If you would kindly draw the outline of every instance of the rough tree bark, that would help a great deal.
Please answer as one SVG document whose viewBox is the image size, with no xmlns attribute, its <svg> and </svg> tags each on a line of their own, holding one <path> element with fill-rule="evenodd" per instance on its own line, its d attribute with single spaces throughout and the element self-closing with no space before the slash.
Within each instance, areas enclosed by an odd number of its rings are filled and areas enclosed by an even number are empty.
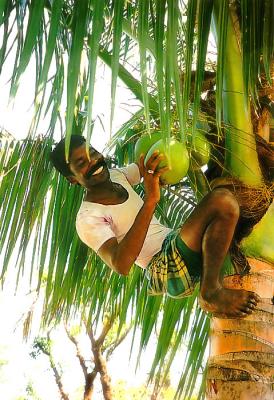
<svg viewBox="0 0 274 400">
<path fill-rule="evenodd" d="M 213 317 L 211 324 L 210 354 L 207 377 L 207 400 L 272 400 L 274 396 L 273 386 L 274 344 L 274 307 L 273 303 L 274 283 L 274 265 L 254 259 L 248 259 L 251 266 L 250 274 L 244 276 L 234 275 L 225 278 L 225 286 L 232 288 L 254 290 L 260 295 L 261 299 L 255 312 L 243 319 L 224 319 Z"/>
</svg>

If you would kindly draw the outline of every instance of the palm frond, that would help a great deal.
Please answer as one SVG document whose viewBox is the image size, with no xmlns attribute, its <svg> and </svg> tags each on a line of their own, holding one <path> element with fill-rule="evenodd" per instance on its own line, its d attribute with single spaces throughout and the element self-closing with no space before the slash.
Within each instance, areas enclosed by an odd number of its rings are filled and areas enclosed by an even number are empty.
<svg viewBox="0 0 274 400">
<path fill-rule="evenodd" d="M 84 43 L 84 38 L 86 34 L 86 28 L 88 16 L 88 1 L 75 0 L 73 12 L 71 46 L 69 54 L 68 66 L 67 75 L 67 100 L 66 123 L 66 158 L 68 159 L 70 137 L 72 133 L 72 128 L 75 105 L 75 100 L 80 70 L 81 59 L 81 55 Z"/>
<path fill-rule="evenodd" d="M 112 126 L 113 118 L 114 114 L 115 100 L 117 81 L 119 66 L 120 50 L 122 34 L 122 25 L 124 6 L 124 0 L 118 0 L 114 2 L 113 32 L 113 52 L 111 62 L 112 77 L 111 86 L 111 128 Z"/>
<path fill-rule="evenodd" d="M 34 0 L 30 3 L 29 10 L 29 15 L 27 28 L 26 33 L 24 40 L 24 44 L 21 52 L 19 62 L 17 67 L 16 72 L 13 77 L 11 88 L 11 96 L 15 97 L 18 87 L 20 78 L 30 61 L 31 56 L 34 48 L 39 39 L 41 32 L 41 25 L 43 16 L 44 6 L 43 1 Z M 23 22 L 19 15 L 20 20 L 20 26 Z"/>
<path fill-rule="evenodd" d="M 99 49 L 99 45 L 104 25 L 103 15 L 104 7 L 104 1 L 99 2 L 95 2 L 94 12 L 92 26 L 92 30 L 88 45 L 89 49 L 89 77 L 88 100 L 88 109 L 87 111 L 88 115 L 87 126 L 88 124 L 87 133 L 87 144 L 89 144 L 92 131 L 93 124 L 92 119 L 92 108 L 94 100 L 94 90 L 95 84 L 96 68 Z"/>
<path fill-rule="evenodd" d="M 46 46 L 46 51 L 45 55 L 44 62 L 41 62 L 42 66 L 42 70 L 39 78 L 38 89 L 38 98 L 40 94 L 45 87 L 47 80 L 48 74 L 54 51 L 56 47 L 56 43 L 58 35 L 58 31 L 60 30 L 60 23 L 62 7 L 64 0 L 53 0 L 50 12 L 50 26 Z"/>
<path fill-rule="evenodd" d="M 213 6 L 213 2 L 209 0 L 204 0 L 199 2 L 198 17 L 198 25 L 197 29 L 198 33 L 197 48 L 197 58 L 195 80 L 194 93 L 193 116 L 193 136 L 195 135 L 195 131 L 197 122 L 199 109 L 201 92 L 204 72 L 205 67 L 206 55 L 208 43 L 208 39 L 210 28 L 211 18 Z"/>
</svg>

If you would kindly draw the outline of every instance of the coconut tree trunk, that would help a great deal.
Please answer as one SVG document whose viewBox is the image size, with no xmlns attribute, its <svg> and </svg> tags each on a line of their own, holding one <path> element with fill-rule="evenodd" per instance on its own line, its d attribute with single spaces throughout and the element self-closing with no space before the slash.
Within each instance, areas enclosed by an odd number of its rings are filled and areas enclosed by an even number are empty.
<svg viewBox="0 0 274 400">
<path fill-rule="evenodd" d="M 211 323 L 210 348 L 210 356 L 208 361 L 207 384 L 207 400 L 272 400 L 274 396 L 273 385 L 274 343 L 273 293 L 274 289 L 273 227 L 272 206 L 270 206 L 264 217 L 256 215 L 260 221 L 247 238 L 245 248 L 241 247 L 247 257 L 251 255 L 250 247 L 256 247 L 252 254 L 266 261 L 260 261 L 256 258 L 248 259 L 251 269 L 249 275 L 234 275 L 224 278 L 224 285 L 229 288 L 253 290 L 260 295 L 261 299 L 255 312 L 245 318 L 233 319 L 224 319 L 213 316 Z M 266 192 L 265 184 L 258 157 L 255 134 L 253 128 L 251 114 L 251 108 L 245 92 L 242 48 L 239 41 L 242 37 L 235 6 L 230 8 L 227 29 L 227 37 L 224 61 L 224 76 L 222 97 L 223 101 L 223 117 L 225 125 L 225 173 L 238 180 L 251 189 L 262 193 Z M 251 208 L 251 201 L 244 203 L 240 200 L 241 210 L 241 217 L 246 216 Z M 213 5 L 217 17 L 224 3 L 216 0 Z M 264 235 L 253 237 L 260 228 Z M 270 205 L 272 197 L 269 189 L 269 201 L 266 206 Z M 265 246 L 269 239 L 271 246 Z M 266 249 L 270 253 L 266 259 Z M 259 202 L 256 193 L 255 199 Z M 237 191 L 236 195 L 242 195 Z"/>
<path fill-rule="evenodd" d="M 274 368 L 274 307 L 273 303 L 274 283 L 274 265 L 254 259 L 248 259 L 251 266 L 250 274 L 244 276 L 234 275 L 226 277 L 224 281 L 226 287 L 238 289 L 242 288 L 255 291 L 262 297 L 255 312 L 243 319 L 221 319 L 213 316 L 211 323 L 210 348 L 210 355 L 208 363 L 207 382 L 207 400 L 270 400 L 274 398 L 273 376 Z"/>
</svg>

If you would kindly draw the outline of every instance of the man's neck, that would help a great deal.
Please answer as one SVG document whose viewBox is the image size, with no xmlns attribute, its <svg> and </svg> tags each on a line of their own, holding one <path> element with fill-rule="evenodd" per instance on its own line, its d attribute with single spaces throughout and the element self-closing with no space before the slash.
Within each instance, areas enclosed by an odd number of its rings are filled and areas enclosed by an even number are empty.
<svg viewBox="0 0 274 400">
<path fill-rule="evenodd" d="M 86 194 L 85 201 L 106 205 L 111 205 L 120 204 L 127 200 L 128 196 L 127 190 L 121 185 L 110 180 L 105 182 L 101 185 L 97 185 L 92 188 L 88 189 Z"/>
</svg>

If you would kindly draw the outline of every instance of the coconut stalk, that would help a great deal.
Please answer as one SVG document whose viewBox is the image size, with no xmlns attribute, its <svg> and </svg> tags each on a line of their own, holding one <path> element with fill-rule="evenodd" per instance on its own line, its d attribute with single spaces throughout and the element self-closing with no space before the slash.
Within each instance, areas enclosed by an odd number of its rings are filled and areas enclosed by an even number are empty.
<svg viewBox="0 0 274 400">
<path fill-rule="evenodd" d="M 223 177 L 215 179 L 211 184 L 212 189 L 218 186 L 225 186 L 232 190 L 238 199 L 241 210 L 241 220 L 236 235 L 237 246 L 242 239 L 250 233 L 254 225 L 258 223 L 267 211 L 272 202 L 273 196 L 273 186 L 270 181 L 265 183 L 259 161 L 255 134 L 252 123 L 250 102 L 247 94 L 246 74 L 249 74 L 249 69 L 243 67 L 243 56 L 244 50 L 240 46 L 239 22 L 232 5 L 228 11 L 226 27 L 226 39 L 220 43 L 219 36 L 221 36 L 223 20 L 219 16 L 219 12 L 224 6 L 222 0 L 216 0 L 214 4 L 213 23 L 215 29 L 218 52 L 223 55 L 218 60 L 218 68 L 223 70 L 223 79 L 218 81 L 222 91 L 222 104 L 217 104 L 220 97 L 217 92 L 216 101 L 217 109 L 222 105 L 225 140 L 225 159 L 223 173 Z M 256 236 L 256 241 L 261 242 L 260 247 L 263 248 L 264 236 L 261 226 L 260 231 L 261 237 Z M 271 213 L 266 215 L 264 226 L 268 226 L 267 221 L 271 219 Z M 246 256 L 252 255 L 249 251 L 250 246 L 244 246 Z M 259 259 L 265 259 L 262 252 Z M 266 229 L 265 234 L 269 234 Z"/>
<path fill-rule="evenodd" d="M 225 162 L 224 175 L 236 177 L 247 185 L 254 186 L 259 186 L 263 184 L 261 172 L 257 154 L 255 137 L 251 120 L 251 115 L 250 104 L 246 100 L 243 73 L 243 63 L 240 45 L 237 39 L 237 23 L 230 9 L 227 24 L 227 39 L 225 44 L 224 59 L 219 61 L 223 64 L 224 71 L 223 76 L 222 104 L 225 138 Z M 214 15 L 215 25 L 217 25 L 218 11 L 221 1 L 217 0 L 214 4 L 215 7 L 213 17 Z"/>
<path fill-rule="evenodd" d="M 244 289 L 254 291 L 260 295 L 261 299 L 255 312 L 243 319 L 223 319 L 214 314 L 211 323 L 210 348 L 210 356 L 208 361 L 207 384 L 207 400 L 245 399 L 252 400 L 267 400 L 273 398 L 273 367 L 274 357 L 273 302 L 274 281 L 273 218 L 274 214 L 273 199 L 273 190 L 263 182 L 263 176 L 260 168 L 251 118 L 250 104 L 245 93 L 243 64 L 241 51 L 238 39 L 238 23 L 230 9 L 227 24 L 227 39 L 225 47 L 223 64 L 224 74 L 222 98 L 225 139 L 225 165 L 223 178 L 212 186 L 225 186 L 230 182 L 229 188 L 233 190 L 239 201 L 244 222 L 252 220 L 258 224 L 254 227 L 249 225 L 248 232 L 253 228 L 252 232 L 244 239 L 241 249 L 245 255 L 255 257 L 247 259 L 251 268 L 248 275 L 232 275 L 224 278 L 224 286 L 235 289 Z M 214 16 L 216 23 L 222 2 L 218 0 L 214 4 L 215 9 Z"/>
</svg>

